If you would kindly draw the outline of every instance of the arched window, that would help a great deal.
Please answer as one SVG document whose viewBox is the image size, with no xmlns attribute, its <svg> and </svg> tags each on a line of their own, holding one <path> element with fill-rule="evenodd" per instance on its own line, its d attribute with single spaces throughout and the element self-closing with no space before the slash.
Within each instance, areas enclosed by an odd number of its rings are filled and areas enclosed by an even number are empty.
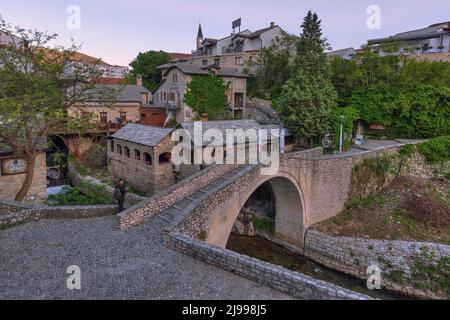
<svg viewBox="0 0 450 320">
<path fill-rule="evenodd" d="M 139 150 L 135 149 L 135 159 L 137 160 L 141 160 L 141 152 Z"/>
<path fill-rule="evenodd" d="M 118 144 L 117 147 L 117 154 L 122 155 L 122 149 L 121 145 Z"/>
<path fill-rule="evenodd" d="M 113 140 L 111 140 L 110 143 L 110 150 L 113 154 L 115 151 L 115 145 Z"/>
<path fill-rule="evenodd" d="M 125 147 L 125 156 L 128 158 L 130 158 L 130 149 L 127 147 Z"/>
<path fill-rule="evenodd" d="M 171 159 L 171 154 L 169 153 L 164 153 L 159 156 L 159 164 L 170 163 Z"/>
<path fill-rule="evenodd" d="M 146 153 L 144 155 L 144 160 L 147 165 L 152 165 L 152 158 L 150 154 Z"/>
</svg>

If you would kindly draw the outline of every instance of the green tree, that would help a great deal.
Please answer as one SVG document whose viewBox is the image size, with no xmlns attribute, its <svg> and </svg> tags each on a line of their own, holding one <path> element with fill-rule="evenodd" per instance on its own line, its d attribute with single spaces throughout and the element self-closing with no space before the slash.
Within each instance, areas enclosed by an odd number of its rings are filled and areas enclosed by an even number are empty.
<svg viewBox="0 0 450 320">
<path fill-rule="evenodd" d="M 321 23 L 316 14 L 309 11 L 302 24 L 303 32 L 298 41 L 295 67 L 293 77 L 286 82 L 279 97 L 274 103 L 285 126 L 298 138 L 306 138 L 312 147 L 313 142 L 326 133 L 329 129 L 329 113 L 336 106 L 337 94 L 331 82 L 331 70 L 328 60 L 324 51 L 328 45 L 326 39 L 322 38 Z"/>
<path fill-rule="evenodd" d="M 212 74 L 210 74 L 203 76 L 199 75 L 193 76 L 191 81 L 187 84 L 187 91 L 184 97 L 185 103 L 195 111 L 197 115 L 206 114 L 213 118 L 213 117 L 226 114 L 228 110 L 227 96 L 226 93 L 230 86 L 230 84 L 225 82 L 220 78 Z"/>
<path fill-rule="evenodd" d="M 156 69 L 159 66 L 168 63 L 171 59 L 168 53 L 161 51 L 150 51 L 143 53 L 139 53 L 138 56 L 129 64 L 132 68 L 130 73 L 133 82 L 137 75 L 142 75 L 143 79 L 143 84 L 148 90 L 153 91 L 160 82 L 162 78 L 161 70 Z"/>
<path fill-rule="evenodd" d="M 296 42 L 299 37 L 283 32 L 279 38 L 278 36 L 269 47 L 262 49 L 260 55 L 246 65 L 246 72 L 251 75 L 248 81 L 248 95 L 271 100 L 275 99 L 280 93 L 284 84 L 289 78 L 292 72 L 292 61 L 294 57 L 292 52 L 294 51 Z"/>
<path fill-rule="evenodd" d="M 18 27 L 13 29 L 5 24 L 0 24 L 0 32 L 12 42 L 0 50 L 0 144 L 5 144 L 13 151 L 15 155 L 26 160 L 27 164 L 26 175 L 21 188 L 14 199 L 20 201 L 25 198 L 32 184 L 36 160 L 39 151 L 42 147 L 42 142 L 50 133 L 59 133 L 75 122 L 79 128 L 84 121 L 80 107 L 87 101 L 95 85 L 90 79 L 99 74 L 94 65 L 78 64 L 73 62 L 75 53 L 80 48 L 74 45 L 68 49 L 58 46 L 50 49 L 46 46 L 55 39 L 57 35 L 28 30 Z M 68 108 L 76 112 L 69 117 Z"/>
<path fill-rule="evenodd" d="M 330 59 L 330 63 L 332 72 L 331 80 L 333 85 L 337 91 L 338 95 L 338 102 L 339 106 L 344 107 L 348 105 L 348 101 L 352 94 L 354 90 L 362 86 L 363 84 L 363 74 L 357 63 L 355 59 L 350 60 L 346 60 L 338 56 L 335 56 Z"/>
</svg>

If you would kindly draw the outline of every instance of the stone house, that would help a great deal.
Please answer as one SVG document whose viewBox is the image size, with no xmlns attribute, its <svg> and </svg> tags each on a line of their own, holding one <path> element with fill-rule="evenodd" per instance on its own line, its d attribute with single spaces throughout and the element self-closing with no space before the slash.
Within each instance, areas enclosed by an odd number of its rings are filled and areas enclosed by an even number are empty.
<svg viewBox="0 0 450 320">
<path fill-rule="evenodd" d="M 174 144 L 171 140 L 171 133 L 174 129 L 135 124 L 128 124 L 110 137 L 109 136 L 107 153 L 108 163 L 108 171 L 116 177 L 125 179 L 130 185 L 150 195 L 161 191 L 175 182 L 175 178 L 171 161 L 171 154 Z"/>
<path fill-rule="evenodd" d="M 26 160 L 16 156 L 10 148 L 0 142 L 0 199 L 13 200 L 21 188 L 26 175 L 27 165 Z M 42 143 L 42 147 L 38 154 L 35 165 L 33 180 L 31 187 L 24 201 L 40 203 L 46 199 L 47 195 L 47 178 L 46 155 L 45 150 L 47 146 L 46 141 Z"/>
<path fill-rule="evenodd" d="M 98 122 L 98 127 L 100 132 L 108 133 L 115 132 L 128 123 L 138 123 L 141 119 L 141 114 L 140 109 L 144 106 L 149 106 L 151 97 L 149 90 L 142 86 L 142 78 L 138 77 L 136 85 L 124 85 L 102 84 L 97 84 L 94 89 L 88 91 L 82 105 L 71 107 L 68 111 L 70 116 L 72 114 L 89 113 L 94 114 L 94 121 Z M 112 98 L 114 95 L 114 103 L 111 102 Z"/>
<path fill-rule="evenodd" d="M 253 32 L 247 29 L 236 33 L 233 31 L 231 34 L 220 39 L 204 38 L 201 24 L 199 27 L 197 37 L 197 48 L 190 60 L 194 65 L 203 66 L 214 64 L 224 67 L 233 67 L 242 71 L 245 64 L 255 58 L 259 53 L 261 49 L 269 47 L 276 38 L 281 36 L 283 30 L 272 21 L 268 27 L 257 30 Z"/>
<path fill-rule="evenodd" d="M 226 129 L 242 129 L 243 133 L 237 135 L 245 137 L 247 129 L 283 129 L 278 125 L 261 125 L 253 120 L 229 120 L 225 121 L 212 121 L 202 122 L 202 130 L 203 138 L 201 146 L 193 146 L 194 132 L 194 122 L 181 123 L 174 129 L 134 124 L 129 124 L 116 133 L 109 137 L 107 154 L 108 162 L 108 171 L 117 178 L 123 178 L 132 186 L 150 195 L 156 193 L 181 180 L 207 167 L 207 163 L 194 163 L 194 152 L 200 148 L 203 156 L 206 147 L 210 146 L 211 142 L 205 135 L 206 131 L 210 129 L 215 129 L 221 132 L 225 143 L 219 147 L 224 147 L 224 164 L 226 160 Z M 191 152 L 191 163 L 174 166 L 171 161 L 173 149 L 177 143 L 172 141 L 172 133 L 177 129 L 183 129 L 188 132 L 192 140 L 190 144 L 183 144 L 184 151 Z M 250 138 L 243 138 L 243 143 L 236 138 L 233 144 L 235 155 L 239 148 L 244 149 L 246 154 L 246 161 L 248 161 L 250 146 L 254 146 L 254 151 L 259 141 Z M 265 140 L 260 143 L 269 145 L 270 141 Z"/>
<path fill-rule="evenodd" d="M 242 118 L 245 113 L 246 101 L 246 91 L 247 75 L 236 68 L 222 67 L 214 65 L 203 67 L 197 66 L 189 62 L 177 62 L 159 66 L 163 74 L 163 79 L 153 93 L 153 105 L 167 108 L 168 114 L 168 120 L 172 120 L 179 123 L 184 122 L 191 122 L 196 117 L 191 108 L 184 103 L 184 95 L 186 92 L 187 84 L 191 81 L 193 76 L 203 76 L 207 75 L 212 71 L 225 82 L 230 84 L 230 88 L 227 93 L 229 107 L 235 118 Z"/>
</svg>

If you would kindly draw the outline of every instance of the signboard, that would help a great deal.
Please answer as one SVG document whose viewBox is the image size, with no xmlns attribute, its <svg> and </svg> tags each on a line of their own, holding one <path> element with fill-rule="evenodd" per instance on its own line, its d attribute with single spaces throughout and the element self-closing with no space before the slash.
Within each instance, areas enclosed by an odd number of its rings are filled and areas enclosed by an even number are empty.
<svg viewBox="0 0 450 320">
<path fill-rule="evenodd" d="M 6 159 L 2 160 L 1 167 L 1 174 L 4 175 L 12 175 L 25 173 L 27 169 L 27 164 L 25 160 L 23 159 L 18 158 L 14 158 L 12 159 Z"/>
<path fill-rule="evenodd" d="M 232 29 L 235 29 L 241 27 L 241 18 L 240 18 L 236 20 L 234 21 L 233 21 L 232 25 Z"/>
<path fill-rule="evenodd" d="M 374 130 L 385 130 L 385 126 L 378 124 L 373 124 L 369 126 L 369 129 Z"/>
</svg>

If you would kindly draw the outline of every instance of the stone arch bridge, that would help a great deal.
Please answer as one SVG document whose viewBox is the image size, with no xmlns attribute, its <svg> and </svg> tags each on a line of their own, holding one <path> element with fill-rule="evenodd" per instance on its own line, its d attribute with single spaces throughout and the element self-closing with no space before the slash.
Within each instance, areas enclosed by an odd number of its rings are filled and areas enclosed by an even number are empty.
<svg viewBox="0 0 450 320">
<path fill-rule="evenodd" d="M 264 183 L 270 182 L 275 196 L 276 213 L 275 222 L 275 238 L 302 253 L 303 249 L 305 231 L 311 226 L 339 214 L 343 209 L 348 198 L 352 171 L 355 165 L 365 158 L 377 157 L 384 153 L 395 153 L 403 144 L 368 151 L 362 151 L 343 156 L 324 155 L 322 147 L 300 152 L 282 155 L 278 173 L 272 176 L 262 175 L 260 166 L 256 165 L 233 166 L 227 165 L 214 166 L 202 171 L 140 204 L 118 215 L 120 229 L 124 229 L 144 222 L 150 219 L 157 218 L 167 221 L 166 232 L 178 232 L 220 247 L 225 248 L 234 224 L 242 208 L 253 193 Z"/>
</svg>

